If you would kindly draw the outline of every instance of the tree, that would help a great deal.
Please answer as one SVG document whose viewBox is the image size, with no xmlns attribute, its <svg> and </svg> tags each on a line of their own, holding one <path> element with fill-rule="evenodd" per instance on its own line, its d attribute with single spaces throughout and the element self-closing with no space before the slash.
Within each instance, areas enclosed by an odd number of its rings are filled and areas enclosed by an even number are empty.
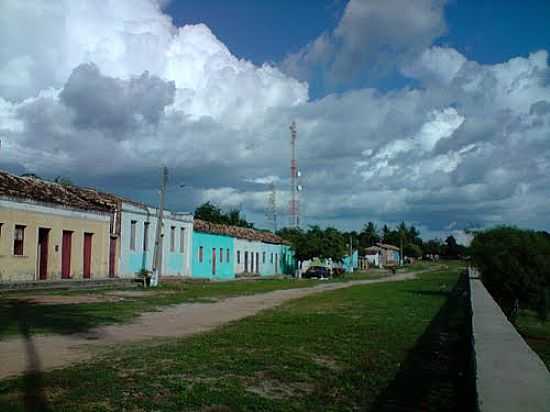
<svg viewBox="0 0 550 412">
<path fill-rule="evenodd" d="M 404 255 L 408 257 L 418 258 L 422 256 L 422 249 L 417 244 L 408 242 L 404 247 Z"/>
<path fill-rule="evenodd" d="M 457 243 L 455 238 L 451 235 L 449 235 L 446 240 L 445 242 L 446 244 L 444 250 L 444 255 L 449 258 L 458 258 L 463 256 L 465 251 L 465 247 Z"/>
<path fill-rule="evenodd" d="M 443 243 L 441 239 L 434 239 L 430 240 L 424 244 L 424 249 L 425 253 L 433 255 L 441 255 L 443 250 Z"/>
<path fill-rule="evenodd" d="M 382 238 L 384 243 L 385 243 L 389 242 L 391 233 L 391 231 L 387 225 L 385 223 L 382 230 Z"/>
<path fill-rule="evenodd" d="M 347 241 L 346 236 L 336 228 L 330 227 L 323 230 L 319 226 L 315 225 L 308 228 L 307 232 L 301 229 L 291 228 L 285 228 L 278 231 L 277 234 L 292 244 L 295 254 L 297 260 L 305 260 L 314 258 L 331 259 L 339 262 L 348 252 Z"/>
<path fill-rule="evenodd" d="M 378 234 L 378 230 L 375 224 L 369 221 L 363 228 L 363 230 L 358 234 L 359 242 L 359 247 L 362 249 L 372 246 L 379 242 L 380 242 L 380 237 Z"/>
<path fill-rule="evenodd" d="M 471 256 L 474 264 L 480 269 L 483 283 L 507 315 L 513 320 L 516 304 L 536 310 L 543 319 L 548 313 L 548 291 L 550 287 L 550 241 L 541 233 L 508 226 L 502 226 L 476 233 L 470 247 Z"/>
<path fill-rule="evenodd" d="M 239 209 L 231 209 L 228 213 L 224 213 L 223 210 L 211 202 L 207 201 L 195 209 L 194 217 L 203 220 L 213 223 L 223 224 L 244 227 L 253 228 L 253 223 L 247 221 L 245 218 L 241 217 Z"/>
</svg>

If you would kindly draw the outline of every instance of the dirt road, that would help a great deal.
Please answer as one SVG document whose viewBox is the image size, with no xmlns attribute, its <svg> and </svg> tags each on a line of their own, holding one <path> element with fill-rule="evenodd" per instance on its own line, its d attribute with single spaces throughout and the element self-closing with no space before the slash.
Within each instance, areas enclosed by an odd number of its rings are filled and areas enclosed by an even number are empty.
<svg viewBox="0 0 550 412">
<path fill-rule="evenodd" d="M 210 330 L 228 322 L 245 318 L 266 309 L 272 308 L 287 301 L 316 293 L 360 285 L 414 279 L 416 272 L 408 272 L 381 279 L 322 284 L 314 287 L 295 289 L 279 290 L 255 295 L 232 297 L 212 303 L 186 303 L 170 306 L 158 312 L 150 312 L 142 314 L 131 323 L 94 328 L 85 334 L 61 335 L 48 335 L 12 338 L 0 342 L 0 379 L 33 371 L 42 371 L 62 367 L 91 358 L 99 350 L 106 349 L 107 345 L 130 343 L 158 338 L 183 337 Z"/>
</svg>

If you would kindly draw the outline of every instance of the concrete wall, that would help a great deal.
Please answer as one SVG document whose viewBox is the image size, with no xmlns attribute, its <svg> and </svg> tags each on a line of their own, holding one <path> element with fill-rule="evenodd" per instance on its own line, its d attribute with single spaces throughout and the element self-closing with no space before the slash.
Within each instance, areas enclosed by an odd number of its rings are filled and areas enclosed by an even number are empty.
<svg viewBox="0 0 550 412">
<path fill-rule="evenodd" d="M 130 203 L 124 202 L 122 206 L 121 221 L 120 255 L 119 260 L 119 277 L 133 277 L 143 269 L 152 270 L 158 212 L 156 208 L 143 207 Z M 192 220 L 191 215 L 178 215 L 167 211 L 164 216 L 162 238 L 162 275 L 173 276 L 191 276 L 191 264 Z M 135 221 L 135 248 L 131 249 L 131 233 L 132 221 Z M 171 227 L 175 227 L 175 250 L 171 250 Z M 180 249 L 181 229 L 183 229 L 184 247 L 183 254 Z M 145 222 L 149 224 L 146 246 L 144 242 Z"/>
<path fill-rule="evenodd" d="M 235 251 L 234 244 L 236 239 L 226 236 L 199 232 L 193 231 L 192 240 L 192 276 L 200 278 L 227 279 L 234 278 L 235 274 L 234 267 Z M 203 259 L 201 261 L 199 256 L 201 247 L 203 251 Z M 214 268 L 214 262 L 213 253 L 214 249 L 216 254 L 215 261 L 215 271 Z M 222 250 L 222 256 L 220 259 L 220 250 Z"/>
<path fill-rule="evenodd" d="M 83 245 L 84 233 L 92 233 L 91 266 L 91 278 L 104 278 L 108 276 L 110 227 L 110 214 L 105 213 L 82 211 L 42 203 L 18 201 L 0 197 L 0 281 L 29 281 L 38 279 L 38 236 L 39 228 L 49 229 L 48 240 L 48 258 L 47 279 L 61 279 L 62 231 L 72 231 L 71 260 L 71 276 L 75 279 L 83 279 Z M 24 233 L 23 256 L 14 256 L 14 237 L 15 225 L 25 225 Z"/>
<path fill-rule="evenodd" d="M 476 367 L 476 386 L 478 398 L 479 412 L 537 412 L 550 411 L 550 373 L 538 355 L 527 345 L 482 284 L 477 271 L 470 270 L 470 285 L 472 313 L 472 328 L 474 352 Z"/>
</svg>

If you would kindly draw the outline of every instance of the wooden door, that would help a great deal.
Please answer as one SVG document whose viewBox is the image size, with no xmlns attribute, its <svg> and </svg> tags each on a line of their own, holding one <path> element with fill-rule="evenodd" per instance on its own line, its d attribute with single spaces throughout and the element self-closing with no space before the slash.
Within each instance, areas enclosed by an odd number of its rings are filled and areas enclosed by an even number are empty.
<svg viewBox="0 0 550 412">
<path fill-rule="evenodd" d="M 68 279 L 71 275 L 71 260 L 72 238 L 72 231 L 63 231 L 62 242 L 62 272 L 61 274 L 63 279 Z"/>
<path fill-rule="evenodd" d="M 111 278 L 115 277 L 115 267 L 116 247 L 116 237 L 111 237 L 110 239 L 109 260 L 109 277 Z"/>
<path fill-rule="evenodd" d="M 275 273 L 278 273 L 278 255 L 276 252 L 275 257 Z"/>
<path fill-rule="evenodd" d="M 92 233 L 84 233 L 83 254 L 83 277 L 87 279 L 91 278 L 91 265 L 92 243 Z"/>
<path fill-rule="evenodd" d="M 259 274 L 260 272 L 260 256 L 258 251 L 256 254 L 256 273 Z"/>
<path fill-rule="evenodd" d="M 248 253 L 246 250 L 244 253 L 244 272 L 248 272 Z"/>
<path fill-rule="evenodd" d="M 38 266 L 39 272 L 39 279 L 43 280 L 47 279 L 48 265 L 48 258 L 49 246 L 48 248 L 49 240 L 49 233 L 50 229 L 39 228 L 38 241 L 38 256 L 39 262 Z"/>
<path fill-rule="evenodd" d="M 216 274 L 216 248 L 213 248 L 212 251 L 212 275 L 215 276 Z"/>
</svg>

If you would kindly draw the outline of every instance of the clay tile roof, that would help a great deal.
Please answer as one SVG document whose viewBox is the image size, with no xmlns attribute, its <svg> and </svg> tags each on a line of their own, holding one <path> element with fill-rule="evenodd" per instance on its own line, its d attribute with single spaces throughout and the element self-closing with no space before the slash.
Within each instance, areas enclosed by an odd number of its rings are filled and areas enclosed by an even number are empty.
<svg viewBox="0 0 550 412">
<path fill-rule="evenodd" d="M 112 195 L 96 191 L 95 189 L 81 188 L 74 186 L 66 186 L 56 183 L 47 181 L 34 177 L 21 177 L 0 171 L 0 196 L 4 196 L 12 198 L 23 199 L 60 205 L 64 207 L 98 211 L 112 211 L 116 209 L 118 203 L 118 199 Z"/>
<path fill-rule="evenodd" d="M 289 244 L 289 242 L 270 232 L 264 232 L 249 228 L 213 223 L 198 219 L 194 219 L 193 225 L 195 231 L 214 234 L 218 234 L 248 240 L 274 244 Z"/>
<path fill-rule="evenodd" d="M 365 249 L 365 253 L 368 255 L 375 255 L 379 253 L 382 249 L 381 247 L 377 246 L 370 246 Z"/>
<path fill-rule="evenodd" d="M 385 249 L 389 249 L 397 251 L 399 251 L 401 250 L 397 247 L 393 245 L 381 243 L 377 243 L 377 247 L 378 246 Z"/>
</svg>

